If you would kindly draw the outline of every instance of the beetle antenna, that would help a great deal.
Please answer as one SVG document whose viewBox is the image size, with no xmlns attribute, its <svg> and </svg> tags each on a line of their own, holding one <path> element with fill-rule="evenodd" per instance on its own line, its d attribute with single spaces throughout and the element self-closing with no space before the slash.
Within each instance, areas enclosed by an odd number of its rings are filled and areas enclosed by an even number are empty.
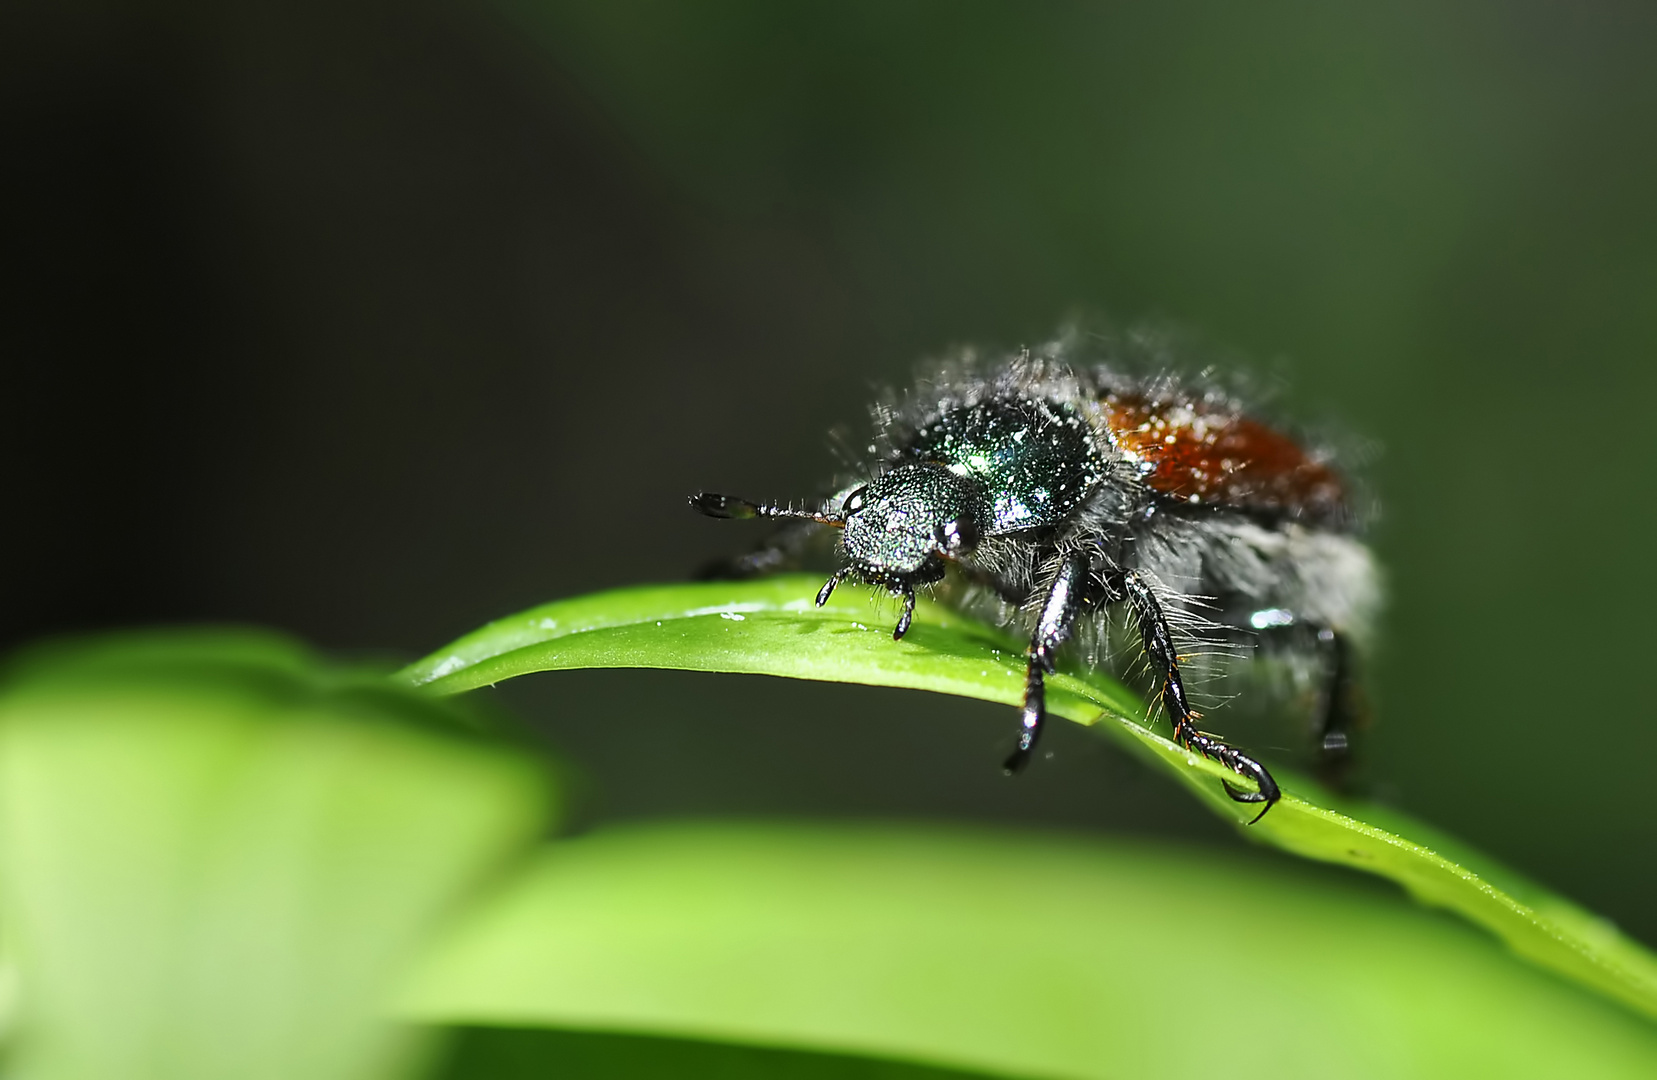
<svg viewBox="0 0 1657 1080">
<path fill-rule="evenodd" d="M 762 519 L 811 521 L 836 527 L 844 527 L 845 522 L 842 516 L 819 511 L 808 511 L 755 502 L 728 495 L 706 492 L 700 492 L 688 498 L 690 506 L 706 516 L 718 519 Z"/>
</svg>

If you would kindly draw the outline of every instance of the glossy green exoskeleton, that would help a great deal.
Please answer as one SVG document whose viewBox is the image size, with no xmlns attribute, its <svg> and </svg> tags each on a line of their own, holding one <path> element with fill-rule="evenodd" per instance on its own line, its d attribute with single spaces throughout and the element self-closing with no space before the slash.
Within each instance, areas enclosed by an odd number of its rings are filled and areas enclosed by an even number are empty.
<svg viewBox="0 0 1657 1080">
<path fill-rule="evenodd" d="M 967 374 L 934 386 L 937 398 L 916 400 L 911 416 L 880 410 L 887 447 L 870 466 L 870 477 L 814 510 L 800 510 L 704 492 L 690 498 L 694 508 L 711 517 L 780 519 L 839 527 L 842 561 L 817 594 L 820 606 L 846 577 L 883 587 L 904 601 L 893 635 L 901 639 L 910 627 L 918 587 L 940 582 L 950 569 L 1025 613 L 1031 633 L 1018 741 L 1006 767 L 1016 771 L 1028 760 L 1042 730 L 1046 679 L 1081 616 L 1120 603 L 1128 608 L 1179 742 L 1254 781 L 1255 791 L 1226 784 L 1232 799 L 1271 807 L 1280 789 L 1261 763 L 1199 729 L 1185 690 L 1174 626 L 1200 623 L 1246 636 L 1292 630 L 1328 657 L 1329 684 L 1319 739 L 1331 759 L 1345 752 L 1350 681 L 1349 631 L 1363 629 L 1378 600 L 1378 577 L 1365 546 L 1348 529 L 1340 481 L 1318 455 L 1250 417 L 1226 397 L 1167 379 L 1133 379 L 1106 367 L 1080 372 L 1067 364 L 1031 361 L 1027 353 L 987 376 Z M 740 572 L 760 572 L 786 563 L 793 540 L 779 540 L 743 562 Z"/>
</svg>

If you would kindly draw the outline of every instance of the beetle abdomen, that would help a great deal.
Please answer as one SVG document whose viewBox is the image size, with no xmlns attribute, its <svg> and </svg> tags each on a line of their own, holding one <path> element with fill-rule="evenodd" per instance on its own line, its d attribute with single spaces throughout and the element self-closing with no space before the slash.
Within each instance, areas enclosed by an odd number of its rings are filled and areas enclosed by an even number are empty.
<svg viewBox="0 0 1657 1080">
<path fill-rule="evenodd" d="M 1165 401 L 1130 392 L 1106 391 L 1100 399 L 1109 436 L 1123 456 L 1139 467 L 1142 481 L 1155 492 L 1175 502 L 1211 506 L 1334 524 L 1347 517 L 1346 492 L 1338 474 L 1293 438 L 1226 405 L 1201 398 L 1173 397 Z"/>
</svg>

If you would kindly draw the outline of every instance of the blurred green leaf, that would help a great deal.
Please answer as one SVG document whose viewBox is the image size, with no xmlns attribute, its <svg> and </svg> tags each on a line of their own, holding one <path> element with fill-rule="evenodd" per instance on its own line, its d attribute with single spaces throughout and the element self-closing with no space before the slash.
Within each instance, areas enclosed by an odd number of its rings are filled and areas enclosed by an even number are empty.
<svg viewBox="0 0 1657 1080">
<path fill-rule="evenodd" d="M 384 990 L 444 915 L 537 834 L 546 816 L 546 782 L 531 760 L 476 738 L 453 707 L 320 664 L 287 639 L 248 633 L 203 632 L 130 635 L 42 650 L 12 664 L 0 696 L 0 902 L 18 994 L 17 1075 L 41 1078 L 363 1078 L 401 1075 L 424 1059 L 429 1039 L 380 1015 Z"/>
<path fill-rule="evenodd" d="M 914 628 L 901 643 L 890 640 L 891 613 L 871 610 L 868 592 L 844 587 L 823 610 L 811 603 L 819 583 L 815 578 L 787 576 L 759 581 L 706 583 L 634 588 L 556 602 L 489 624 L 404 670 L 402 679 L 448 695 L 531 672 L 594 667 L 651 667 L 764 674 L 924 689 L 1013 704 L 1021 698 L 1024 666 L 1022 646 L 1007 634 L 928 601 L 917 608 Z M 1493 932 L 1523 957 L 1657 1018 L 1657 959 L 1613 926 L 1443 835 L 1392 810 L 1336 798 L 1308 780 L 1278 772 L 1287 795 L 1262 821 L 1244 830 L 1245 836 L 1312 859 L 1336 863 L 1391 878 L 1424 902 L 1453 910 Z M 1084 724 L 1095 724 L 1126 746 L 1170 772 L 1216 813 L 1241 825 L 1254 811 L 1225 798 L 1217 781 L 1229 773 L 1147 729 L 1143 705 L 1130 691 L 1097 672 L 1073 668 L 1049 681 L 1049 711 Z"/>
<path fill-rule="evenodd" d="M 460 1032 L 455 1053 L 441 1074 L 443 1080 L 541 1080 L 552 1075 L 564 1080 L 606 1080 L 610 1078 L 671 1077 L 683 1080 L 967 1080 L 988 1075 L 875 1058 L 641 1035 L 515 1027 L 469 1027 Z"/>
<path fill-rule="evenodd" d="M 616 830 L 554 845 L 528 873 L 472 917 L 418 971 L 402 1000 L 406 1016 L 426 1021 L 646 1032 L 783 1047 L 828 1049 L 1029 1077 L 1642 1077 L 1657 1074 L 1657 1028 L 1603 1000 L 1519 962 L 1483 934 L 1357 882 L 1297 868 L 1267 869 L 1214 852 L 954 830 L 878 826 L 680 825 Z"/>
</svg>

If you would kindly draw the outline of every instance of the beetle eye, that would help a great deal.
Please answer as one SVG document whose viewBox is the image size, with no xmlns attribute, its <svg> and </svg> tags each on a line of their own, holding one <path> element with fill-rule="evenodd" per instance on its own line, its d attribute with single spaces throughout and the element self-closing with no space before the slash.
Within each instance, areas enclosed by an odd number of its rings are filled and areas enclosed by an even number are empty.
<svg viewBox="0 0 1657 1080">
<path fill-rule="evenodd" d="M 866 486 L 855 489 L 846 499 L 843 505 L 843 513 L 848 516 L 864 509 Z"/>
<path fill-rule="evenodd" d="M 937 529 L 936 538 L 940 549 L 947 554 L 954 554 L 969 550 L 977 545 L 979 538 L 975 523 L 969 518 L 959 518 L 941 524 Z"/>
</svg>

